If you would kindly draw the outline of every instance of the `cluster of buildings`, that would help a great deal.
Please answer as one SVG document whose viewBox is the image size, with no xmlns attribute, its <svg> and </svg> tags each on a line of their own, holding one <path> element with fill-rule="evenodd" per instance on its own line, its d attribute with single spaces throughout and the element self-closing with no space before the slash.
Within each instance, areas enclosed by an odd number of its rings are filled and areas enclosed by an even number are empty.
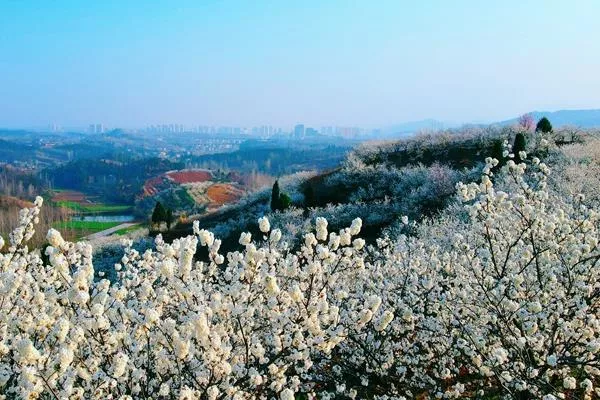
<svg viewBox="0 0 600 400">
<path fill-rule="evenodd" d="M 355 138 L 366 135 L 377 133 L 377 130 L 364 129 L 357 127 L 335 126 L 324 126 L 319 129 L 314 128 L 300 124 L 295 125 L 292 129 L 284 129 L 270 125 L 264 125 L 252 127 L 212 126 L 205 125 L 191 126 L 186 126 L 182 124 L 156 124 L 137 130 L 138 132 L 153 133 L 167 133 L 171 134 L 182 133 L 191 133 L 213 135 L 236 136 L 255 136 L 265 138 L 276 136 L 290 136 L 294 138 L 300 138 L 320 136 L 337 136 L 347 138 Z M 105 133 L 105 128 L 103 124 L 97 123 L 95 124 L 89 124 L 88 133 Z"/>
<path fill-rule="evenodd" d="M 374 133 L 378 133 L 378 130 L 370 130 L 357 127 L 331 126 L 324 126 L 319 130 L 309 127 L 305 127 L 304 124 L 297 124 L 292 131 L 292 136 L 299 138 L 315 136 L 319 135 L 326 136 L 335 136 L 347 138 L 354 138 Z"/>
<path fill-rule="evenodd" d="M 261 126 L 249 128 L 242 127 L 220 126 L 210 126 L 202 125 L 189 127 L 181 124 L 170 124 L 166 125 L 151 125 L 141 130 L 147 132 L 172 133 L 192 133 L 218 135 L 246 135 L 271 136 L 284 133 L 282 129 L 271 126 Z"/>
<path fill-rule="evenodd" d="M 88 133 L 104 133 L 105 131 L 104 125 L 100 123 L 95 123 L 97 124 L 90 124 L 88 128 Z"/>
</svg>

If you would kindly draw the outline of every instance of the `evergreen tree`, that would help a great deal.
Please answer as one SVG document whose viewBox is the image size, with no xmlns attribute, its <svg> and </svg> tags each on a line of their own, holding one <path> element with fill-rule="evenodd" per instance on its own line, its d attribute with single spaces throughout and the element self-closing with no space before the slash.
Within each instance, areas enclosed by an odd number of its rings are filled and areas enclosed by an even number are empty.
<svg viewBox="0 0 600 400">
<path fill-rule="evenodd" d="M 281 209 L 280 196 L 280 191 L 278 182 L 277 179 L 273 186 L 272 190 L 271 203 L 271 209 L 272 211 L 276 211 Z"/>
<path fill-rule="evenodd" d="M 552 132 L 553 128 L 550 122 L 546 117 L 542 117 L 538 122 L 536 126 L 536 132 L 538 132 L 547 133 Z"/>
<path fill-rule="evenodd" d="M 515 156 L 515 161 L 516 163 L 520 163 L 525 160 L 521 160 L 519 154 L 521 151 L 525 151 L 526 147 L 526 142 L 525 135 L 521 132 L 519 132 L 515 137 L 513 148 L 513 153 Z"/>
<path fill-rule="evenodd" d="M 153 211 L 151 218 L 152 223 L 156 224 L 160 224 L 161 222 L 166 221 L 166 217 L 167 213 L 165 209 L 161 203 L 157 202 Z"/>
</svg>

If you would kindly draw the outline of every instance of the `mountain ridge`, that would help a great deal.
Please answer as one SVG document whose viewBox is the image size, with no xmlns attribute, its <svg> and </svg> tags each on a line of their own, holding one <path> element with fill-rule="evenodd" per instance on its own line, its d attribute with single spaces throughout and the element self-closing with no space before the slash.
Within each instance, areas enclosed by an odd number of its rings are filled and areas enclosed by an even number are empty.
<svg viewBox="0 0 600 400">
<path fill-rule="evenodd" d="M 531 114 L 536 121 L 545 116 L 549 119 L 554 127 L 558 127 L 568 125 L 572 125 L 584 128 L 589 128 L 600 127 L 600 109 L 575 109 L 571 110 L 567 109 L 552 111 L 532 111 L 527 114 Z M 500 121 L 493 124 L 501 125 L 509 125 L 517 123 L 519 116 L 511 119 Z"/>
<path fill-rule="evenodd" d="M 460 123 L 444 121 L 432 118 L 410 121 L 394 124 L 382 129 L 381 134 L 383 137 L 404 136 L 412 134 L 419 131 L 428 130 L 439 130 L 471 126 L 476 126 L 481 127 L 490 125 L 493 126 L 504 126 L 518 124 L 519 115 L 513 118 L 485 123 L 469 123 L 471 122 Z M 531 111 L 524 114 L 531 114 L 536 122 L 544 116 L 548 118 L 554 127 L 559 127 L 569 125 L 576 126 L 582 128 L 600 128 L 600 108 L 598 109 L 565 109 L 553 111 Z"/>
</svg>

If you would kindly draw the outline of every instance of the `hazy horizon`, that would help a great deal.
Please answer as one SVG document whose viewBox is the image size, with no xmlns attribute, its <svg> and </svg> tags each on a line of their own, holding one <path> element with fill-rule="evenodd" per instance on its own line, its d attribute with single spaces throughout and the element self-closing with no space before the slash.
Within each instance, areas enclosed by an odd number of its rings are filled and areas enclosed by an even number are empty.
<svg viewBox="0 0 600 400">
<path fill-rule="evenodd" d="M 179 2 L 177 8 L 164 2 L 148 4 L 142 1 L 85 3 L 61 1 L 51 3 L 3 2 L 0 6 L 0 127 L 60 125 L 77 127 L 99 122 L 110 126 L 133 127 L 167 123 L 246 126 L 269 124 L 287 127 L 299 122 L 314 126 L 329 125 L 386 126 L 401 122 L 433 118 L 447 122 L 483 122 L 503 120 L 527 111 L 600 108 L 600 53 L 599 2 L 509 1 L 499 4 L 460 1 L 449 3 L 439 1 L 408 5 L 393 1 L 351 3 L 339 0 L 324 4 L 314 1 L 270 4 L 233 1 Z"/>
</svg>

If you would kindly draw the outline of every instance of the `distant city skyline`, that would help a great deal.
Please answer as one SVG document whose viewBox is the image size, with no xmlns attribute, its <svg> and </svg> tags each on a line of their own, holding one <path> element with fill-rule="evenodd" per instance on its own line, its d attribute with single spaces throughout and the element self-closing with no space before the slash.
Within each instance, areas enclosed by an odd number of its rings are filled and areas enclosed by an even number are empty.
<svg viewBox="0 0 600 400">
<path fill-rule="evenodd" d="M 134 132 L 179 133 L 195 133 L 217 135 L 248 135 L 268 137 L 280 135 L 291 135 L 297 138 L 316 135 L 352 137 L 379 132 L 380 128 L 368 128 L 353 126 L 331 126 L 313 127 L 302 124 L 297 124 L 291 127 L 279 127 L 271 125 L 250 126 L 204 125 L 164 124 L 152 124 L 147 126 L 135 128 L 125 128 L 125 131 Z M 28 128 L 43 131 L 56 132 L 77 131 L 94 134 L 108 133 L 114 130 L 123 129 L 122 127 L 106 125 L 102 123 L 91 123 L 86 128 L 78 127 L 67 127 L 57 124 L 51 124 L 45 127 L 30 127 Z M 27 129 L 28 127 L 21 127 L 21 129 Z"/>
<path fill-rule="evenodd" d="M 142 0 L 89 2 L 24 0 L 0 2 L 0 127 L 40 127 L 44 126 L 87 127 L 91 124 L 132 128 L 165 123 L 192 125 L 262 126 L 292 127 L 300 123 L 317 128 L 325 125 L 373 128 L 430 118 L 451 122 L 490 122 L 510 118 L 530 110 L 547 110 L 600 108 L 600 23 L 600 2 L 593 0 L 560 1 L 550 0 L 483 2 L 473 0 L 410 2 L 387 0 L 277 2 L 211 1 L 146 2 Z"/>
<path fill-rule="evenodd" d="M 133 127 L 116 126 L 97 122 L 89 124 L 85 127 L 77 126 L 65 126 L 54 123 L 42 126 L 20 126 L 14 127 L 0 126 L 0 129 L 27 129 L 36 131 L 55 132 L 69 132 L 106 133 L 111 131 L 121 129 L 127 132 L 184 133 L 191 133 L 235 135 L 250 135 L 267 137 L 286 134 L 296 137 L 312 136 L 316 135 L 354 137 L 368 135 L 388 134 L 395 132 L 415 132 L 425 130 L 436 130 L 456 128 L 467 125 L 518 124 L 520 117 L 528 113 L 534 120 L 546 116 L 553 120 L 557 127 L 567 125 L 585 127 L 600 127 L 600 109 L 571 109 L 569 110 L 532 110 L 503 120 L 489 121 L 464 121 L 458 122 L 442 121 L 431 118 L 414 121 L 399 121 L 395 124 L 385 126 L 373 127 L 338 125 L 330 125 L 326 124 L 320 127 L 312 126 L 301 123 L 290 126 L 276 126 L 269 124 L 264 124 L 256 126 L 231 125 L 179 124 L 151 124 L 143 126 Z"/>
</svg>

